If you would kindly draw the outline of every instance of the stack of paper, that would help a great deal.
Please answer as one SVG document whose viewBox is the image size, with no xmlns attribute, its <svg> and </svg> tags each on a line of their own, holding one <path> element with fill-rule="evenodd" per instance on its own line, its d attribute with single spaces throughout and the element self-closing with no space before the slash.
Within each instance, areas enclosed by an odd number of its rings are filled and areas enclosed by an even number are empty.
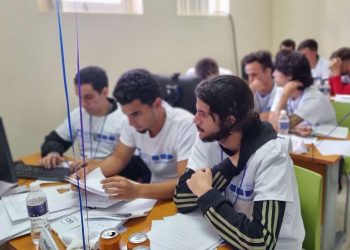
<svg viewBox="0 0 350 250">
<path fill-rule="evenodd" d="M 30 223 L 28 219 L 18 221 L 14 222 L 11 220 L 6 210 L 4 202 L 0 199 L 0 216 L 1 220 L 0 241 L 0 245 L 5 242 L 12 238 L 28 233 L 30 228 Z"/>
<path fill-rule="evenodd" d="M 102 172 L 100 168 L 96 168 L 86 176 L 85 182 L 79 181 L 79 185 L 82 191 L 81 193 L 83 196 L 84 201 L 82 205 L 85 206 L 91 207 L 106 208 L 111 206 L 121 201 L 120 199 L 110 199 L 108 194 L 103 190 L 101 182 L 105 177 Z M 77 186 L 78 186 L 78 181 L 73 178 L 67 178 L 67 181 Z M 86 196 L 84 190 L 86 186 Z"/>
<path fill-rule="evenodd" d="M 85 184 L 86 186 L 86 190 L 92 193 L 98 194 L 102 196 L 108 196 L 108 195 L 104 190 L 102 187 L 101 180 L 105 179 L 105 177 L 102 172 L 100 168 L 96 168 L 86 176 L 86 178 L 85 182 L 79 181 L 79 184 L 80 188 L 85 189 Z M 69 182 L 77 186 L 78 186 L 78 182 L 76 179 L 68 177 L 67 180 Z"/>
<path fill-rule="evenodd" d="M 74 211 L 79 210 L 79 207 L 76 207 L 76 200 L 74 192 L 68 190 L 70 187 L 70 185 L 61 185 L 59 186 L 43 188 L 42 190 L 47 194 L 48 202 L 48 208 L 50 212 L 49 219 L 55 219 L 68 214 Z M 26 205 L 26 198 L 29 193 L 24 193 L 20 194 L 10 196 L 3 197 L 4 204 L 11 219 L 13 222 L 29 218 L 28 215 Z M 60 193 L 60 190 L 65 190 L 64 192 Z"/>
<path fill-rule="evenodd" d="M 121 202 L 112 206 L 108 208 L 102 209 L 92 209 L 89 213 L 89 218 L 99 217 L 100 218 L 104 218 L 111 217 L 123 219 L 140 217 L 145 216 L 147 215 L 149 211 L 153 208 L 157 200 L 151 199 L 146 199 L 141 198 L 126 202 Z"/>
<path fill-rule="evenodd" d="M 177 214 L 174 216 L 164 218 L 164 220 L 152 222 L 152 230 L 147 234 L 150 239 L 152 250 L 195 250 L 199 249 L 203 250 L 208 249 L 212 249 L 218 246 L 223 240 L 218 236 L 213 228 L 203 217 L 198 211 L 190 214 Z"/>
</svg>

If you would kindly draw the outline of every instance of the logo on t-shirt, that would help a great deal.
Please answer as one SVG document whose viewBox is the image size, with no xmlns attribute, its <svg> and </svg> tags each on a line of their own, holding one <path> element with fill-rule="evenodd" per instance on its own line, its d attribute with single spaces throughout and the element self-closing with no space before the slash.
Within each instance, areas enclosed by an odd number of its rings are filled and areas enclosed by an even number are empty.
<svg viewBox="0 0 350 250">
<path fill-rule="evenodd" d="M 252 200 L 253 198 L 253 185 L 251 184 L 247 184 L 242 186 L 244 187 L 240 187 L 231 182 L 229 186 L 229 190 L 230 190 L 232 196 L 238 196 L 238 199 L 243 200 Z"/>
</svg>

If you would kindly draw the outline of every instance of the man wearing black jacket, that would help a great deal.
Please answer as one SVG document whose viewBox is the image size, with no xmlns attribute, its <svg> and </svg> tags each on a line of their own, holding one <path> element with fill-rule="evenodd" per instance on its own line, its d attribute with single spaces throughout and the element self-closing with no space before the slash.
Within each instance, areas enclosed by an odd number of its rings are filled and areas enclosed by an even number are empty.
<svg viewBox="0 0 350 250">
<path fill-rule="evenodd" d="M 253 96 L 248 86 L 240 78 L 233 76 L 220 76 L 212 79 L 203 81 L 196 87 L 197 111 L 194 121 L 198 129 L 200 139 L 205 142 L 217 141 L 223 150 L 229 157 L 211 169 L 200 166 L 195 166 L 198 170 L 188 169 L 179 181 L 173 198 L 179 212 L 184 213 L 189 213 L 199 208 L 207 220 L 215 229 L 225 242 L 235 249 L 301 249 L 304 236 L 304 229 L 301 214 L 297 186 L 292 162 L 288 153 L 276 138 L 276 134 L 270 124 L 261 122 L 254 110 Z"/>
</svg>

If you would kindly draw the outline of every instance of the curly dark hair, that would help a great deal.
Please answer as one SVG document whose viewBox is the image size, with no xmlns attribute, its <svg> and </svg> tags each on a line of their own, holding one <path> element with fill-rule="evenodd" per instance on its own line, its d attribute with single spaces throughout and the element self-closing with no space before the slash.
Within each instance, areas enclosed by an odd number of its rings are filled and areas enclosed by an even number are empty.
<svg viewBox="0 0 350 250">
<path fill-rule="evenodd" d="M 156 79 L 152 75 L 151 73 L 146 70 L 142 69 L 134 69 L 129 71 L 128 71 L 121 76 L 118 81 L 113 92 L 114 97 L 120 104 L 124 105 L 132 102 L 137 99 L 141 101 L 141 103 L 150 105 L 153 104 L 156 99 L 161 96 L 160 91 L 159 85 Z"/>
<path fill-rule="evenodd" d="M 292 77 L 291 81 L 292 80 L 299 81 L 304 85 L 298 89 L 303 90 L 307 88 L 313 84 L 313 79 L 311 73 L 311 69 L 308 61 L 304 55 L 298 52 L 294 51 L 288 52 L 290 51 L 281 50 L 283 51 L 278 52 L 276 56 L 275 65 L 275 69 L 281 72 L 285 75 Z"/>
<path fill-rule="evenodd" d="M 195 92 L 197 98 L 209 105 L 211 115 L 216 114 L 219 116 L 220 122 L 225 122 L 229 116 L 233 115 L 237 121 L 228 128 L 231 132 L 247 130 L 253 122 L 259 119 L 257 114 L 254 110 L 254 98 L 252 92 L 244 81 L 237 76 L 227 75 L 222 75 L 210 79 L 204 80 L 196 87 Z"/>
<path fill-rule="evenodd" d="M 74 84 L 78 86 L 78 84 L 79 79 L 81 84 L 91 84 L 94 90 L 98 92 L 99 93 L 101 93 L 102 89 L 106 87 L 108 87 L 108 78 L 106 73 L 105 70 L 97 66 L 89 66 L 80 70 L 75 76 L 74 80 Z"/>
</svg>

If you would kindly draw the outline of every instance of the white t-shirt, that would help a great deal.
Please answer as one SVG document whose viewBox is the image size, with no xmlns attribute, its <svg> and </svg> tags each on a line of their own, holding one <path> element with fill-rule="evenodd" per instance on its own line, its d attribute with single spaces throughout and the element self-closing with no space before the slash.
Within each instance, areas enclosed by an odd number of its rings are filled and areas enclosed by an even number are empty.
<svg viewBox="0 0 350 250">
<path fill-rule="evenodd" d="M 103 159 L 110 155 L 114 150 L 116 145 L 119 141 L 122 121 L 126 119 L 126 117 L 119 108 L 118 109 L 105 116 L 98 117 L 89 115 L 83 108 L 82 112 L 82 116 L 84 136 L 84 151 L 87 159 Z M 83 157 L 81 135 L 80 112 L 78 107 L 70 113 L 72 130 L 73 140 L 77 141 L 80 152 L 80 156 Z M 70 137 L 67 117 L 64 122 L 55 130 L 60 137 L 66 141 L 70 141 Z"/>
<path fill-rule="evenodd" d="M 232 71 L 228 69 L 219 67 L 219 75 L 233 75 Z M 197 77 L 195 70 L 195 68 L 191 67 L 193 68 L 189 68 L 186 72 L 185 75 L 189 77 Z"/>
<path fill-rule="evenodd" d="M 288 98 L 287 107 L 288 114 L 294 114 L 298 116 L 308 123 L 314 126 L 323 124 L 336 125 L 336 118 L 334 109 L 329 101 L 316 87 L 312 85 L 303 91 L 302 96 L 293 101 L 292 98 Z"/>
<path fill-rule="evenodd" d="M 275 83 L 271 91 L 268 95 L 265 96 L 261 96 L 257 91 L 254 96 L 254 107 L 257 113 L 258 112 L 259 113 L 264 112 L 275 111 L 283 89 L 282 87 L 278 87 Z"/>
<path fill-rule="evenodd" d="M 301 249 L 305 234 L 304 227 L 301 215 L 300 205 L 296 181 L 293 164 L 287 152 L 279 141 L 276 139 L 268 142 L 261 147 L 250 157 L 244 170 L 237 176 L 235 176 L 225 190 L 225 197 L 229 199 L 234 205 L 235 211 L 245 214 L 248 218 L 252 219 L 254 201 L 272 200 L 285 201 L 286 205 L 285 211 L 281 228 L 276 247 L 275 249 L 288 250 L 292 250 Z"/>
<path fill-rule="evenodd" d="M 152 173 L 151 182 L 159 182 L 178 177 L 177 170 L 177 163 L 183 160 L 187 160 L 189 156 L 191 148 L 195 140 L 196 132 L 196 128 L 193 122 L 193 115 L 186 110 L 171 107 L 170 105 L 163 101 L 162 105 L 165 109 L 166 113 L 166 120 L 160 132 L 154 137 L 150 137 L 148 132 L 144 134 L 137 132 L 137 130 L 129 125 L 128 121 L 124 121 L 122 129 L 123 132 L 120 138 L 120 141 L 127 146 L 136 149 L 140 156 L 147 165 Z"/>
<path fill-rule="evenodd" d="M 323 58 L 319 58 L 317 63 L 315 67 L 316 68 L 311 69 L 312 77 L 315 79 L 328 79 L 330 74 L 329 65 L 329 61 Z"/>
<path fill-rule="evenodd" d="M 195 171 L 203 168 L 208 167 L 210 168 L 219 163 L 224 159 L 228 157 L 222 150 L 219 145 L 218 142 L 203 142 L 199 137 L 198 132 L 197 135 L 196 140 L 191 150 L 191 152 L 188 160 L 187 167 Z"/>
</svg>

